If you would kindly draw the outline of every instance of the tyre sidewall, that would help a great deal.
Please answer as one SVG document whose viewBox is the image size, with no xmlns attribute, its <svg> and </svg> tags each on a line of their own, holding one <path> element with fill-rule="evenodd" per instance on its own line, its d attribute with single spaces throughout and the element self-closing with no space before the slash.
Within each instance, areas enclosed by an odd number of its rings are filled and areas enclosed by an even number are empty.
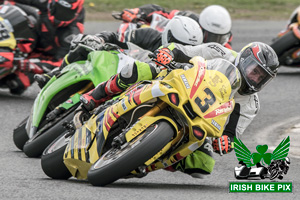
<svg viewBox="0 0 300 200">
<path fill-rule="evenodd" d="M 59 140 L 63 137 L 65 137 L 65 134 L 63 133 L 50 144 L 45 150 L 41 158 L 41 167 L 45 174 L 51 178 L 56 179 L 67 179 L 72 176 L 71 175 L 71 174 L 65 165 L 63 161 L 64 152 L 67 145 L 67 143 L 60 147 L 56 150 L 50 153 L 48 152 L 51 147 Z"/>
<path fill-rule="evenodd" d="M 92 166 L 88 173 L 88 179 L 92 185 L 103 186 L 108 184 L 114 181 L 127 175 L 138 167 L 142 165 L 148 160 L 152 157 L 158 152 L 170 141 L 173 136 L 174 132 L 172 126 L 168 122 L 160 121 L 156 130 L 147 134 L 151 134 L 145 138 L 136 146 L 128 151 L 125 155 L 98 169 L 96 169 Z"/>
<path fill-rule="evenodd" d="M 37 157 L 41 156 L 46 147 L 53 141 L 58 137 L 65 131 L 65 129 L 62 125 L 65 121 L 69 122 L 70 121 L 73 119 L 74 115 L 74 111 L 73 111 L 66 116 L 60 120 L 54 125 L 44 132 L 42 133 L 37 137 L 32 140 L 28 140 L 25 144 L 23 150 L 25 154 L 29 157 Z"/>
</svg>

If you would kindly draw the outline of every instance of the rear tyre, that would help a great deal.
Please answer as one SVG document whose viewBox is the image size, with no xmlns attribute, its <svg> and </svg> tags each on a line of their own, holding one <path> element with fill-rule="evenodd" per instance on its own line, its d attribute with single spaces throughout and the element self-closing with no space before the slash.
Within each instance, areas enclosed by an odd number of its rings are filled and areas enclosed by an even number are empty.
<svg viewBox="0 0 300 200">
<path fill-rule="evenodd" d="M 52 142 L 45 150 L 41 158 L 41 163 L 42 169 L 46 175 L 53 179 L 65 179 L 65 180 L 71 177 L 71 174 L 65 165 L 63 161 L 64 152 L 66 147 L 68 143 L 66 137 L 65 139 L 65 134 L 62 134 L 62 135 Z"/>
<path fill-rule="evenodd" d="M 26 124 L 29 117 L 25 118 L 13 131 L 13 139 L 14 143 L 18 149 L 23 150 L 24 145 L 28 140 L 29 139 L 26 129 Z"/>
<path fill-rule="evenodd" d="M 34 158 L 40 157 L 47 146 L 58 137 L 65 131 L 65 128 L 61 125 L 65 122 L 69 122 L 73 119 L 74 115 L 73 111 L 70 113 L 62 119 L 58 121 L 55 125 L 44 132 L 37 134 L 26 142 L 23 149 L 24 153 L 29 157 L 36 157 Z"/>
<path fill-rule="evenodd" d="M 287 33 L 279 38 L 276 39 L 270 46 L 273 48 L 277 55 L 280 60 L 281 60 L 280 57 L 288 50 L 294 46 L 298 43 L 299 43 L 299 39 L 294 35 L 293 31 L 291 31 Z"/>
<path fill-rule="evenodd" d="M 174 134 L 174 130 L 171 124 L 165 121 L 162 121 L 152 125 L 145 130 L 144 133 L 134 139 L 134 140 L 127 143 L 129 145 L 122 145 L 121 149 L 112 148 L 105 153 L 90 169 L 88 173 L 88 179 L 91 184 L 95 186 L 104 186 L 113 182 L 127 175 L 132 171 L 136 169 L 141 166 L 158 152 L 170 141 Z"/>
</svg>

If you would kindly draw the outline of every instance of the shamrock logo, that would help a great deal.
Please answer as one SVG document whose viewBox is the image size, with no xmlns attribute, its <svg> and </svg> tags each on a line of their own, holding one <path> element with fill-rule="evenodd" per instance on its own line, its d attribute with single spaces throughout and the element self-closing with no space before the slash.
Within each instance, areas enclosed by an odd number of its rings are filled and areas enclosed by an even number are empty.
<svg viewBox="0 0 300 200">
<path fill-rule="evenodd" d="M 287 157 L 289 149 L 290 144 L 290 140 L 289 135 L 288 137 L 282 140 L 282 141 L 275 149 L 272 153 L 266 153 L 268 149 L 268 147 L 265 143 L 265 145 L 257 145 L 256 150 L 258 152 L 251 153 L 247 147 L 243 144 L 241 140 L 235 137 L 234 140 L 234 148 L 236 156 L 239 161 L 243 161 L 247 166 L 248 167 L 254 166 L 258 163 L 259 163 L 263 165 L 270 165 L 273 159 L 274 160 L 283 160 Z"/>
</svg>

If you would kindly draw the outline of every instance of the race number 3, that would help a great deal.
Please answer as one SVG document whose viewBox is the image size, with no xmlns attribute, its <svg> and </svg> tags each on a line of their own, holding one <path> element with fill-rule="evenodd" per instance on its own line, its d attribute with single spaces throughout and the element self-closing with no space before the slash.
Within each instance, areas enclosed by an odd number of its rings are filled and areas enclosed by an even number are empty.
<svg viewBox="0 0 300 200">
<path fill-rule="evenodd" d="M 204 113 L 209 109 L 209 106 L 214 104 L 216 100 L 216 98 L 212 91 L 208 88 L 205 88 L 204 91 L 206 94 L 205 98 L 204 99 L 200 99 L 198 96 L 195 100 L 195 103 L 199 106 L 200 110 Z M 207 97 L 209 96 L 210 98 Z"/>
</svg>

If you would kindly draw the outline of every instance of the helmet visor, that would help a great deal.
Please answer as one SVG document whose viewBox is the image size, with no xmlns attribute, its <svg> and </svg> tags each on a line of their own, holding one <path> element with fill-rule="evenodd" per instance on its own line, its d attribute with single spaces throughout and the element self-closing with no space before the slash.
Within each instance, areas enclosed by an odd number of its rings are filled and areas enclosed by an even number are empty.
<svg viewBox="0 0 300 200">
<path fill-rule="evenodd" d="M 227 43 L 229 40 L 231 36 L 231 32 L 230 32 L 226 34 L 217 34 L 207 31 L 203 29 L 203 41 L 204 43 L 215 42 L 223 45 Z"/>
<path fill-rule="evenodd" d="M 252 55 L 245 58 L 246 59 L 241 59 L 239 64 L 240 66 L 240 70 L 243 75 L 246 82 L 250 89 L 256 92 L 260 91 L 273 77 L 261 64 L 256 61 L 256 58 Z"/>
</svg>

